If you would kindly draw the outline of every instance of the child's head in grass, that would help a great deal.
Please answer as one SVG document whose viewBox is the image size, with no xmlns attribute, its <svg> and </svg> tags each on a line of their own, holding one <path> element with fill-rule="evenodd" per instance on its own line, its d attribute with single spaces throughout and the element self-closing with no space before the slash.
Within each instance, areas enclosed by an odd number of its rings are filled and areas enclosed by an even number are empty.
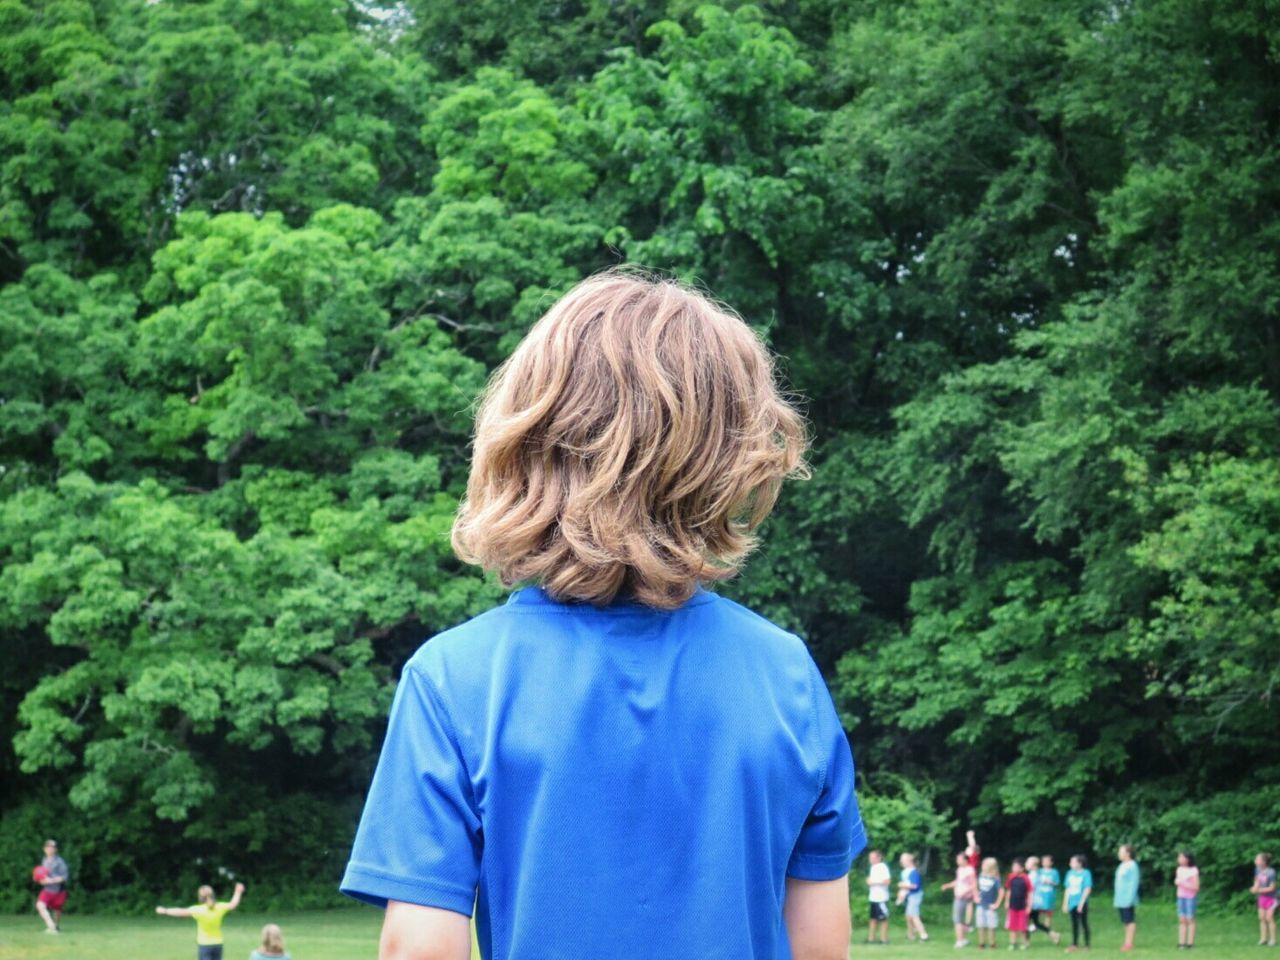
<svg viewBox="0 0 1280 960">
<path fill-rule="evenodd" d="M 536 581 L 556 600 L 606 605 L 621 595 L 655 608 L 673 609 L 688 599 L 700 583 L 731 577 L 754 545 L 753 530 L 770 513 L 783 479 L 802 472 L 806 438 L 802 418 L 779 391 L 770 354 L 749 327 L 733 311 L 678 283 L 630 272 L 608 272 L 581 282 L 546 313 L 492 378 L 478 410 L 471 475 L 453 532 L 454 549 L 463 560 L 498 572 L 505 584 Z"/>
</svg>

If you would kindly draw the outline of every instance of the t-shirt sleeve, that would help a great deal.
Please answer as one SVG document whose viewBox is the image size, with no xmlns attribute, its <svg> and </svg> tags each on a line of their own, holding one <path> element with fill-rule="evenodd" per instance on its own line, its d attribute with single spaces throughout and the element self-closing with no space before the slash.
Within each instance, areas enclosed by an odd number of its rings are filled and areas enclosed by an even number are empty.
<svg viewBox="0 0 1280 960">
<path fill-rule="evenodd" d="M 820 881 L 837 879 L 848 874 L 853 861 L 866 845 L 866 837 L 855 794 L 854 764 L 847 738 L 840 723 L 830 696 L 815 665 L 810 662 L 810 681 L 816 717 L 817 741 L 823 773 L 820 789 L 800 832 L 788 864 L 787 876 L 797 879 Z"/>
<path fill-rule="evenodd" d="M 467 915 L 472 914 L 482 851 L 481 825 L 466 763 L 451 720 L 435 684 L 411 662 L 404 670 L 392 706 L 386 737 L 358 828 L 351 856 L 339 889 L 349 896 L 381 907 L 392 900 L 442 908 Z"/>
</svg>

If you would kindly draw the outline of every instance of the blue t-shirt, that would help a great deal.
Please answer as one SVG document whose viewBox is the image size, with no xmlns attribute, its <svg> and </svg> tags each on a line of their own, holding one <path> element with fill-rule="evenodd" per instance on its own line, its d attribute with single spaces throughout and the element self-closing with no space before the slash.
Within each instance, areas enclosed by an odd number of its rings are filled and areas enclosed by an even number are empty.
<svg viewBox="0 0 1280 960">
<path fill-rule="evenodd" d="M 1140 873 L 1137 861 L 1129 860 L 1120 864 L 1115 873 L 1114 886 L 1114 906 L 1118 908 L 1126 908 L 1135 906 L 1138 902 L 1138 896 Z"/>
<path fill-rule="evenodd" d="M 1064 888 L 1065 902 L 1068 909 L 1074 909 L 1079 906 L 1086 890 L 1091 890 L 1093 886 L 1093 878 L 1090 869 L 1069 869 L 1065 877 Z"/>
<path fill-rule="evenodd" d="M 991 908 L 995 906 L 1001 889 L 1001 877 L 984 874 L 980 874 L 977 880 L 979 905 L 985 908 Z"/>
<path fill-rule="evenodd" d="M 913 867 L 911 868 L 904 868 L 901 872 L 901 881 L 910 884 L 906 891 L 908 896 L 913 896 L 922 892 L 922 877 L 917 868 Z"/>
<path fill-rule="evenodd" d="M 786 877 L 825 881 L 845 876 L 866 841 L 855 798 L 853 760 L 828 692 L 802 641 L 731 601 L 701 590 L 681 608 L 666 613 L 624 601 L 605 608 L 554 602 L 541 588 L 526 588 L 503 605 L 433 639 L 417 652 L 404 669 L 341 890 L 377 906 L 393 899 L 471 914 L 474 902 L 480 951 L 485 958 L 585 957 L 746 958 L 773 960 L 790 956 L 781 912 Z"/>
<path fill-rule="evenodd" d="M 1033 879 L 1034 888 L 1033 901 L 1033 908 L 1037 910 L 1055 910 L 1056 903 L 1057 889 L 1060 883 L 1060 874 L 1056 868 L 1042 868 L 1034 870 Z"/>
</svg>

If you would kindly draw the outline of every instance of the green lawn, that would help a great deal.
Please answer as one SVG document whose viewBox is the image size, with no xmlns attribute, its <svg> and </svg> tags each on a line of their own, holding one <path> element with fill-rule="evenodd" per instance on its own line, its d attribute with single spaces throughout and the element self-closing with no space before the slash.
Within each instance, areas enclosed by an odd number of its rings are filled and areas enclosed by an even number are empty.
<svg viewBox="0 0 1280 960">
<path fill-rule="evenodd" d="M 1139 960 L 1210 960 L 1280 960 L 1280 948 L 1257 947 L 1258 929 L 1254 913 L 1231 916 L 1200 916 L 1195 949 L 1189 952 L 1177 950 L 1178 929 L 1173 902 L 1145 904 L 1139 908 L 1136 945 L 1132 955 Z M 854 942 L 850 954 L 860 960 L 923 960 L 922 954 L 934 955 L 934 960 L 947 956 L 962 956 L 972 960 L 982 957 L 1063 957 L 1063 949 L 1070 941 L 1070 919 L 1058 912 L 1053 919 L 1054 928 L 1064 934 L 1063 942 L 1055 949 L 1043 935 L 1035 934 L 1028 951 L 1009 952 L 1007 932 L 998 930 L 998 950 L 977 950 L 976 940 L 965 950 L 956 950 L 949 913 L 926 911 L 924 917 L 931 940 L 926 944 L 908 944 L 900 912 L 892 917 L 889 946 L 867 947 L 865 904 L 854 903 Z M 1084 960 L 1095 957 L 1101 960 L 1119 960 L 1127 956 L 1119 950 L 1123 933 L 1115 911 L 1104 901 L 1091 907 L 1092 951 L 1076 955 Z"/>
<path fill-rule="evenodd" d="M 0 917 L 0 959 L 9 960 L 194 960 L 194 923 L 161 917 L 66 916 L 62 936 L 43 935 L 39 919 L 33 915 Z M 381 912 L 373 909 L 354 908 L 267 916 L 238 912 L 225 921 L 226 960 L 245 960 L 265 921 L 281 923 L 294 960 L 374 960 Z M 1256 947 L 1257 925 L 1250 917 L 1202 917 L 1197 949 L 1188 955 L 1175 949 L 1177 931 L 1172 906 L 1144 907 L 1139 917 L 1136 960 L 1191 960 L 1197 956 L 1219 960 L 1280 960 L 1280 950 Z M 890 946 L 866 947 L 861 903 L 855 905 L 855 938 L 850 955 L 861 960 L 934 960 L 961 955 L 973 959 L 994 954 L 971 947 L 964 951 L 955 951 L 946 915 L 925 915 L 932 939 L 926 944 L 907 944 L 899 916 L 893 919 Z M 1101 907 L 1093 918 L 1094 947 L 1090 957 L 1119 959 L 1120 927 L 1112 911 Z M 1061 957 L 1061 949 L 1038 937 L 1026 956 Z M 664 960 L 660 958 L 618 958 L 608 960 Z M 564 958 L 568 960 L 606 960 L 602 958 Z M 1010 953 L 1002 946 L 997 955 L 1006 956 Z"/>
<path fill-rule="evenodd" d="M 69 914 L 63 918 L 63 933 L 57 937 L 43 933 L 41 920 L 33 913 L 26 917 L 0 916 L 0 958 L 10 960 L 195 960 L 195 926 L 192 920 L 156 916 L 146 917 L 85 916 Z M 267 921 L 281 924 L 288 948 L 295 960 L 375 960 L 381 911 L 369 907 L 265 916 L 239 911 L 228 916 L 224 924 L 225 960 L 246 960 L 251 949 L 258 945 L 261 928 Z"/>
</svg>

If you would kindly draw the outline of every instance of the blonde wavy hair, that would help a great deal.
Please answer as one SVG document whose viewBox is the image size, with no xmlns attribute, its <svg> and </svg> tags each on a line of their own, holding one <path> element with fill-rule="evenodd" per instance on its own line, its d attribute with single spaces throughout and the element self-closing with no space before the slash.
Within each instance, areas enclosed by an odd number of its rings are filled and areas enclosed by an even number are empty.
<svg viewBox="0 0 1280 960">
<path fill-rule="evenodd" d="M 780 393 L 770 353 L 739 316 L 685 285 L 633 271 L 612 271 L 586 279 L 553 305 L 491 379 L 478 407 L 470 481 L 453 528 L 452 543 L 459 558 L 497 572 L 506 585 L 537 581 L 558 601 L 607 605 L 621 595 L 658 609 L 673 609 L 688 600 L 700 583 L 731 578 L 755 544 L 753 532 L 772 510 L 784 477 L 808 475 L 803 459 L 807 443 L 803 418 Z"/>
<path fill-rule="evenodd" d="M 262 928 L 260 951 L 268 955 L 283 955 L 285 951 L 284 939 L 281 928 L 277 924 L 269 923 Z"/>
</svg>

